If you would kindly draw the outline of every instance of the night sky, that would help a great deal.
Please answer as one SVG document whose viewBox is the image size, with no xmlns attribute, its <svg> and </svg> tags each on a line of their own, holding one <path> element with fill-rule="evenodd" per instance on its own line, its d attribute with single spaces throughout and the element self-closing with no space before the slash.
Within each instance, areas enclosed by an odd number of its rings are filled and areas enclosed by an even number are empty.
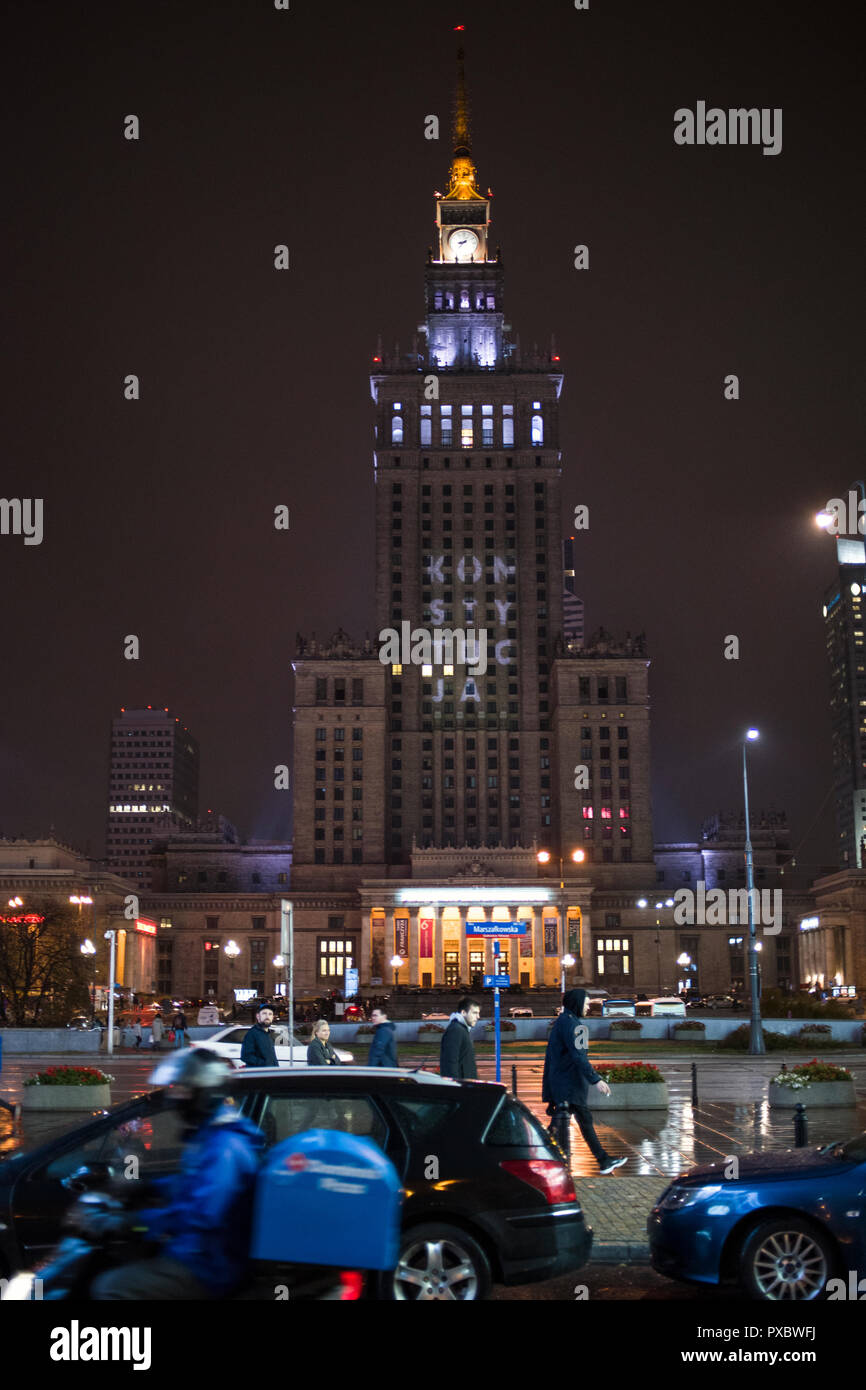
<svg viewBox="0 0 866 1390">
<path fill-rule="evenodd" d="M 273 790 L 273 765 L 289 761 L 294 633 L 374 632 L 372 409 L 367 378 L 378 332 L 407 348 L 423 312 L 423 268 L 448 164 L 456 23 L 464 23 L 474 157 L 482 186 L 494 189 L 492 236 L 506 263 L 506 314 L 525 347 L 555 339 L 562 359 L 563 536 L 578 502 L 590 506 L 590 532 L 579 534 L 577 582 L 588 630 L 645 631 L 650 645 L 655 839 L 696 839 L 704 816 L 740 801 L 737 736 L 751 722 L 764 733 L 752 756 L 752 803 L 788 809 L 801 864 L 833 863 L 830 738 L 821 597 L 834 572 L 833 543 L 812 525 L 813 512 L 862 474 L 862 85 L 852 6 L 808 3 L 612 3 L 467 4 L 443 16 L 420 4 L 250 3 L 25 3 L 4 5 L 5 437 L 2 496 L 45 498 L 43 544 L 0 535 L 0 629 L 5 668 L 0 716 L 0 834 L 56 836 L 103 854 L 110 718 L 123 706 L 169 705 L 201 742 L 201 808 L 223 811 L 248 837 L 290 834 L 289 794 Z M 674 110 L 697 104 L 783 108 L 783 150 L 773 158 L 756 147 L 681 148 L 673 142 Z M 141 401 L 123 400 L 125 374 L 141 376 Z M 290 246 L 291 270 L 273 270 L 273 246 Z M 443 139 L 424 140 L 426 114 L 440 115 Z M 123 637 L 140 636 L 141 660 L 123 660 Z M 572 268 L 576 243 L 590 246 L 589 272 Z M 274 531 L 273 508 L 290 507 L 291 531 Z M 738 373 L 741 400 L 724 400 L 723 378 Z M 127 113 L 142 121 L 138 143 L 122 138 Z M 723 659 L 725 635 L 740 636 L 740 661 Z"/>
</svg>

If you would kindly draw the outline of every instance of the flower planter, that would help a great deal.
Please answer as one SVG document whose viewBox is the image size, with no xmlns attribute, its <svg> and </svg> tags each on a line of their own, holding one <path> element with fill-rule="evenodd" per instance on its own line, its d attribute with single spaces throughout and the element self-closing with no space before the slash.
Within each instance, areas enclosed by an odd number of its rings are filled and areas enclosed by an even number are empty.
<svg viewBox="0 0 866 1390">
<path fill-rule="evenodd" d="M 613 1020 L 610 1024 L 610 1035 L 611 1039 L 616 1038 L 622 1040 L 627 1040 L 632 1039 L 639 1040 L 642 1033 L 642 1027 L 639 1022 L 636 1027 L 631 1024 L 626 1026 L 622 1026 L 622 1021 Z"/>
<path fill-rule="evenodd" d="M 799 1088 L 795 1088 L 771 1081 L 769 1085 L 769 1103 L 771 1108 L 794 1108 L 801 1102 L 809 1108 L 843 1106 L 852 1106 L 857 1103 L 853 1079 L 839 1081 L 815 1081 Z"/>
<path fill-rule="evenodd" d="M 704 1041 L 706 1036 L 706 1026 L 702 1024 L 696 1027 L 692 1026 L 686 1028 L 674 1026 L 672 1034 L 674 1040 L 686 1042 L 693 1041 Z"/>
<path fill-rule="evenodd" d="M 594 1110 L 634 1110 L 667 1109 L 669 1104 L 668 1087 L 664 1080 L 657 1082 L 636 1082 L 614 1083 L 610 1084 L 610 1096 L 604 1096 L 595 1087 L 590 1086 L 588 1093 L 590 1108 Z"/>
<path fill-rule="evenodd" d="M 21 1102 L 23 1109 L 37 1111 L 88 1111 L 107 1108 L 111 1102 L 110 1084 L 99 1084 L 95 1085 L 32 1085 L 23 1087 Z"/>
</svg>

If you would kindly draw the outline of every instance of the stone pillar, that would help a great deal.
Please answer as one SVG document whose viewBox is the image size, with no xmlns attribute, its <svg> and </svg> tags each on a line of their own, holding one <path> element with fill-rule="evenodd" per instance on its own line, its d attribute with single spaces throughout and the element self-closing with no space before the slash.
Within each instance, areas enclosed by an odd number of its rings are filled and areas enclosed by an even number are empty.
<svg viewBox="0 0 866 1390">
<path fill-rule="evenodd" d="M 445 980 L 444 969 L 444 926 L 441 907 L 437 905 L 433 908 L 434 918 L 434 975 L 433 980 L 435 986 L 443 985 Z"/>
<path fill-rule="evenodd" d="M 409 949 L 407 985 L 416 986 L 420 983 L 419 964 L 419 926 L 420 908 L 417 907 L 410 911 L 409 922 Z"/>
<path fill-rule="evenodd" d="M 460 980 L 465 984 L 468 980 L 468 947 L 466 931 L 467 913 L 466 907 L 459 906 L 460 928 L 459 951 L 459 968 Z"/>
<path fill-rule="evenodd" d="M 369 985 L 372 972 L 371 967 L 372 945 L 372 913 L 369 908 L 363 907 L 361 917 L 360 970 L 360 985 L 365 988 Z"/>
<path fill-rule="evenodd" d="M 533 905 L 532 914 L 533 962 L 534 983 L 541 986 L 545 983 L 543 940 L 543 915 L 544 909 Z"/>
</svg>

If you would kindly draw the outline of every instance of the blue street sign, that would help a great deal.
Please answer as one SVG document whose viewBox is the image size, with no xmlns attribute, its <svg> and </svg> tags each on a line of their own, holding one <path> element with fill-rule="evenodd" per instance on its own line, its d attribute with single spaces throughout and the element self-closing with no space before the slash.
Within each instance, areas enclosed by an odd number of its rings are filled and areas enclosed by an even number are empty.
<svg viewBox="0 0 866 1390">
<path fill-rule="evenodd" d="M 503 975 L 483 975 L 483 988 L 506 988 L 510 987 L 510 975 L 507 974 Z"/>
<path fill-rule="evenodd" d="M 466 921 L 466 936 L 513 936 L 525 934 L 528 928 L 526 920 L 515 921 L 511 920 L 500 922 L 486 921 Z"/>
</svg>

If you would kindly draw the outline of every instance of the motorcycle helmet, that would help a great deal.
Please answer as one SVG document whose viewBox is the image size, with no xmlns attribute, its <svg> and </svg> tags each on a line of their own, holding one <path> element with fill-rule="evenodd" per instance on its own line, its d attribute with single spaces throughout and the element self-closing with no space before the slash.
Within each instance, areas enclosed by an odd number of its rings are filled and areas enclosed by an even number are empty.
<svg viewBox="0 0 866 1390">
<path fill-rule="evenodd" d="M 189 1127 L 197 1127 L 211 1118 L 219 1108 L 233 1071 L 229 1062 L 215 1053 L 203 1048 L 196 1047 L 172 1054 L 159 1062 L 149 1079 L 153 1086 L 168 1088 L 167 1103 L 178 1109 Z"/>
</svg>

